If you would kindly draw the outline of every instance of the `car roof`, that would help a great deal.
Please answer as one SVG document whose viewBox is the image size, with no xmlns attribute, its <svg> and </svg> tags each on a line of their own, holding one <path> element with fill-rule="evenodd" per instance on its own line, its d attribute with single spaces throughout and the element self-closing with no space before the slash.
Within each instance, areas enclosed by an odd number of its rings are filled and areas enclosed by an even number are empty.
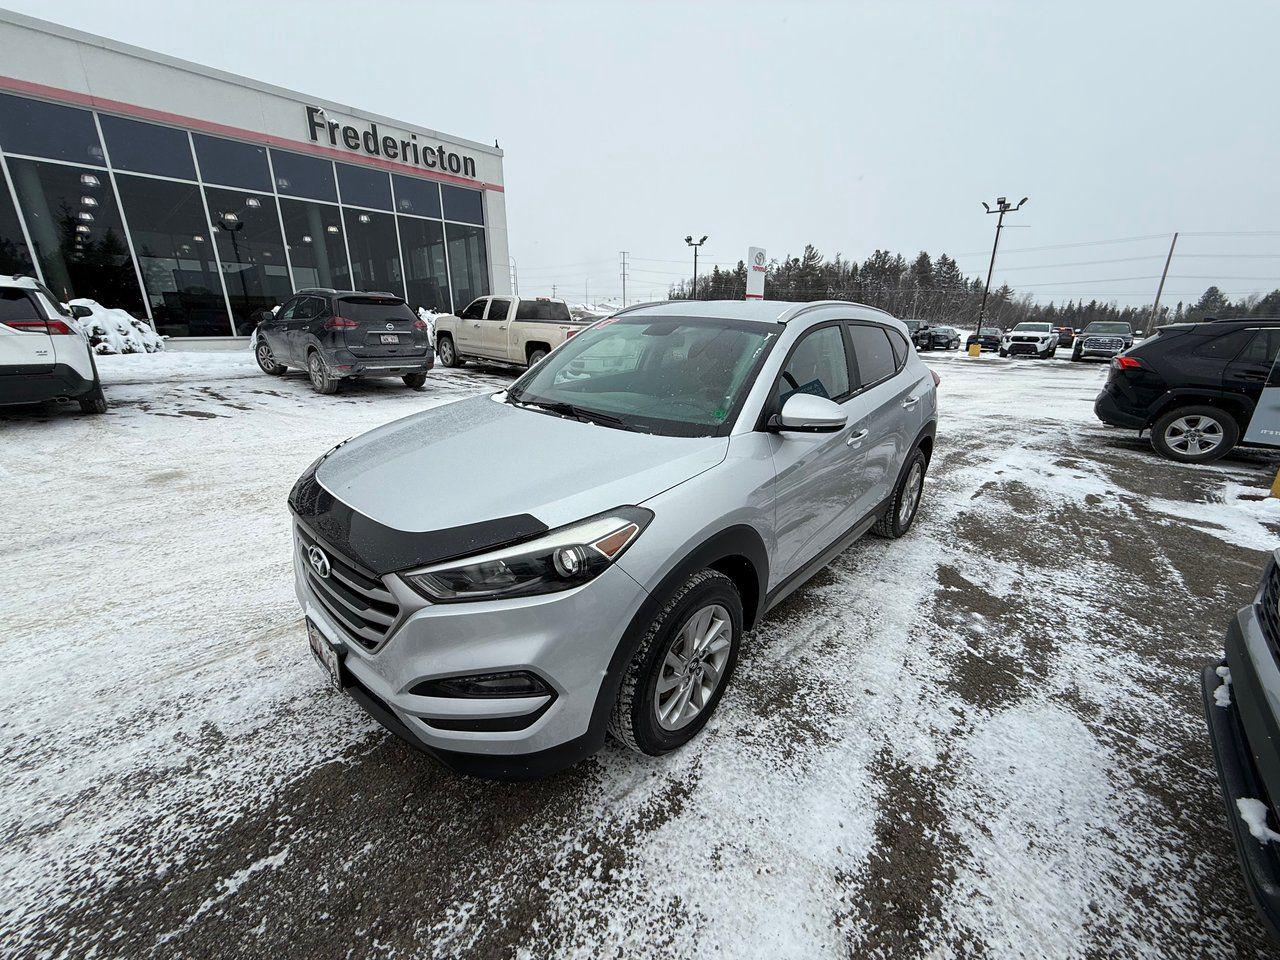
<svg viewBox="0 0 1280 960">
<path fill-rule="evenodd" d="M 338 297 L 363 296 L 383 297 L 397 299 L 405 299 L 398 294 L 388 291 L 372 291 L 340 290 L 332 288 L 312 287 L 297 290 L 294 295 L 321 295 Z"/>
<path fill-rule="evenodd" d="M 14 275 L 12 276 L 0 274 L 0 287 L 30 289 L 34 290 L 39 288 L 39 282 L 33 278 L 20 275 Z"/>
<path fill-rule="evenodd" d="M 832 300 L 801 302 L 757 300 L 671 300 L 637 305 L 619 310 L 614 316 L 643 314 L 659 316 L 701 316 L 732 320 L 785 323 L 813 310 L 831 307 L 852 307 L 877 313 L 888 319 L 897 319 L 884 310 L 855 302 Z"/>
</svg>

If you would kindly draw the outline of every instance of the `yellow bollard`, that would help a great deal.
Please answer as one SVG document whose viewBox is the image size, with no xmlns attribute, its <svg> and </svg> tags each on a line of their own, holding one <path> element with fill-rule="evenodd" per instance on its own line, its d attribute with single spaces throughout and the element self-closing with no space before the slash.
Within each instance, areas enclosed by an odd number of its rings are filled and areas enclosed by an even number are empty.
<svg viewBox="0 0 1280 960">
<path fill-rule="evenodd" d="M 1270 490 L 1270 497 L 1276 498 L 1280 498 L 1280 471 L 1278 471 L 1275 480 L 1274 480 Z"/>
<path fill-rule="evenodd" d="M 968 355 L 975 358 L 980 356 L 981 348 L 979 343 L 973 343 L 968 346 Z M 1278 482 L 1280 482 L 1280 478 L 1278 478 Z"/>
</svg>

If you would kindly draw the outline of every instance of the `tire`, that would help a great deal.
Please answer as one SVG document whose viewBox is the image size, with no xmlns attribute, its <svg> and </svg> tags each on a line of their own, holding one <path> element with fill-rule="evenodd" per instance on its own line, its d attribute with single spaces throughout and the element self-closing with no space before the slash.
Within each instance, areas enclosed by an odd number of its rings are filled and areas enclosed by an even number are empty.
<svg viewBox="0 0 1280 960">
<path fill-rule="evenodd" d="M 1007 358 L 1009 354 L 1004 348 L 999 348 L 998 351 L 999 356 L 1003 358 Z"/>
<path fill-rule="evenodd" d="M 923 451 L 917 448 L 904 466 L 899 482 L 884 512 L 872 528 L 872 532 L 881 537 L 895 539 L 902 537 L 910 530 L 918 513 L 923 491 L 923 486 L 929 460 Z"/>
<path fill-rule="evenodd" d="M 1073 348 L 1071 358 L 1071 362 L 1082 362 L 1082 356 L 1080 350 Z"/>
<path fill-rule="evenodd" d="M 439 334 L 437 338 L 436 348 L 437 354 L 444 366 L 452 368 L 461 367 L 465 362 L 458 354 L 452 337 L 446 334 Z"/>
<path fill-rule="evenodd" d="M 1234 417 L 1221 409 L 1209 406 L 1185 406 L 1169 411 L 1158 418 L 1152 428 L 1150 442 L 1154 449 L 1164 457 L 1183 463 L 1208 463 L 1222 458 L 1234 447 L 1239 438 L 1239 427 Z"/>
<path fill-rule="evenodd" d="M 265 339 L 260 337 L 255 348 L 255 358 L 260 368 L 266 373 L 273 376 L 281 376 L 287 371 L 287 367 L 276 362 L 273 353 Z"/>
<path fill-rule="evenodd" d="M 401 377 L 406 386 L 414 390 L 419 391 L 423 390 L 427 379 L 427 374 L 424 372 L 416 372 L 418 373 L 407 374 Z"/>
<path fill-rule="evenodd" d="M 536 348 L 528 355 L 528 366 L 531 367 L 535 365 L 543 359 L 549 352 L 543 348 Z"/>
<path fill-rule="evenodd" d="M 108 405 L 100 385 L 89 393 L 77 399 L 82 413 L 94 415 L 98 415 L 107 413 Z"/>
<path fill-rule="evenodd" d="M 307 370 L 312 385 L 316 392 L 325 395 L 331 395 L 337 392 L 339 381 L 331 376 L 319 352 L 313 349 L 307 356 Z"/>
<path fill-rule="evenodd" d="M 717 571 L 705 569 L 693 575 L 668 598 L 646 632 L 626 668 L 608 727 L 615 738 L 637 752 L 652 756 L 668 753 L 686 744 L 705 726 L 732 678 L 742 635 L 743 614 L 741 597 L 732 579 Z M 680 655 L 688 643 L 706 639 L 710 635 L 711 656 L 697 656 L 686 659 Z M 698 664 L 717 664 L 718 677 L 708 691 L 707 670 Z M 699 694 L 704 702 L 692 715 L 686 712 Z M 675 673 L 675 664 L 693 664 L 686 674 Z M 697 622 L 706 616 L 707 626 L 698 638 Z M 660 698 L 658 691 L 659 682 L 672 685 Z M 660 704 L 672 713 L 665 721 L 659 714 Z M 718 619 L 723 626 L 714 628 Z"/>
</svg>

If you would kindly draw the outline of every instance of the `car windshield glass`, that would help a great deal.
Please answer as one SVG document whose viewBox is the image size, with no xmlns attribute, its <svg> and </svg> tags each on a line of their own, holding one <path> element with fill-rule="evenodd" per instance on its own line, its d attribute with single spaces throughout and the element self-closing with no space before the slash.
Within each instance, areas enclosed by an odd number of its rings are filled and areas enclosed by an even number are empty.
<svg viewBox="0 0 1280 960">
<path fill-rule="evenodd" d="M 953 328 L 942 326 L 934 328 L 936 333 L 947 335 L 949 336 L 955 332 Z"/>
<path fill-rule="evenodd" d="M 999 328 L 989 327 L 981 328 L 980 333 L 981 336 L 998 336 L 1000 332 Z"/>
<path fill-rule="evenodd" d="M 338 303 L 342 316 L 360 322 L 394 319 L 414 319 L 415 315 L 402 300 L 386 298 L 343 298 Z"/>
<path fill-rule="evenodd" d="M 673 436 L 711 436 L 727 432 L 754 376 L 782 328 L 776 324 L 687 317 L 636 317 L 604 320 L 567 341 L 518 380 L 508 391 L 508 402 L 537 407 L 609 426 Z"/>
<path fill-rule="evenodd" d="M 1051 332 L 1051 325 L 1047 323 L 1029 322 L 1018 323 L 1014 328 L 1014 332 L 1035 333 Z"/>
<path fill-rule="evenodd" d="M 1084 331 L 1085 333 L 1096 334 L 1127 335 L 1131 333 L 1131 329 L 1128 324 L 1120 322 L 1095 322 L 1087 325 Z"/>
</svg>

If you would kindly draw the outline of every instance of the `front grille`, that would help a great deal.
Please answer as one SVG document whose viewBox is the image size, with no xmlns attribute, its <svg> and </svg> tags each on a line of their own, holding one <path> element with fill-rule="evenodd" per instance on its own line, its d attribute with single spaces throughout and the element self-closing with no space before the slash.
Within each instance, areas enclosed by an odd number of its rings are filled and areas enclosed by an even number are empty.
<svg viewBox="0 0 1280 960">
<path fill-rule="evenodd" d="M 1124 349 L 1124 339 L 1117 337 L 1090 337 L 1084 339 L 1082 346 L 1082 350 L 1090 350 L 1112 352 L 1118 353 Z"/>
<path fill-rule="evenodd" d="M 1038 351 L 1036 342 L 1020 342 L 1016 341 L 1011 343 L 1009 350 L 1012 353 L 1037 353 Z"/>
<path fill-rule="evenodd" d="M 1273 559 L 1268 565 L 1260 597 L 1256 607 L 1258 617 L 1265 637 L 1274 654 L 1280 655 L 1280 568 Z"/>
<path fill-rule="evenodd" d="M 377 576 L 329 547 L 298 524 L 296 528 L 299 555 L 309 588 L 316 599 L 353 640 L 366 649 L 375 649 L 381 644 L 399 617 L 400 609 L 396 600 Z M 330 572 L 328 577 L 320 577 L 309 562 L 307 551 L 313 545 L 323 550 L 329 561 Z"/>
</svg>

